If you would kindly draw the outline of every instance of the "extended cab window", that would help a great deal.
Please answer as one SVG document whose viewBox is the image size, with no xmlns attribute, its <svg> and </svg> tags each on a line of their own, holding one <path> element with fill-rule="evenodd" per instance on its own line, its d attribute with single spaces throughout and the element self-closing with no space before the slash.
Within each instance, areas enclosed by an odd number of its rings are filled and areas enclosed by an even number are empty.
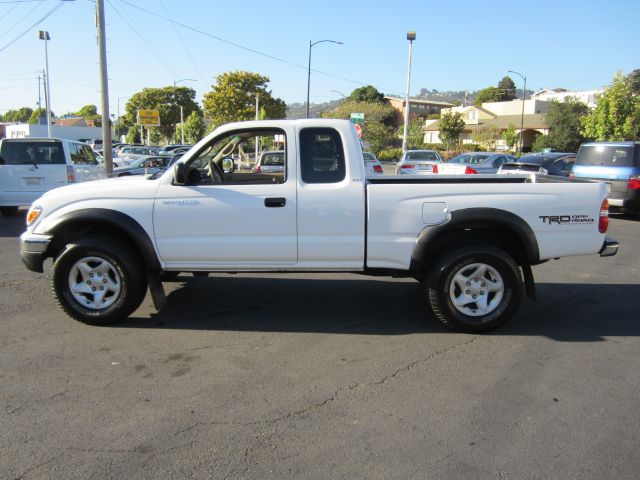
<svg viewBox="0 0 640 480">
<path fill-rule="evenodd" d="M 236 131 L 214 139 L 198 153 L 194 159 L 189 162 L 186 168 L 188 184 L 277 184 L 286 182 L 286 136 L 283 130 L 275 129 L 260 129 L 256 130 Z"/>
<path fill-rule="evenodd" d="M 344 151 L 341 138 L 339 134 L 336 130 L 329 128 L 307 128 L 302 130 L 300 134 L 301 170 L 301 177 L 303 182 L 308 183 L 336 183 L 344 180 L 346 173 Z"/>
</svg>

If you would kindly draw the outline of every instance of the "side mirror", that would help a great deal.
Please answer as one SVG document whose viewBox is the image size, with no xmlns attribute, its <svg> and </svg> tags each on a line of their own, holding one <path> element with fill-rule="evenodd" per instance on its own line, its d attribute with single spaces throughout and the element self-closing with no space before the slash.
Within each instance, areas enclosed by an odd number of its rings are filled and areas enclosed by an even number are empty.
<svg viewBox="0 0 640 480">
<path fill-rule="evenodd" d="M 235 169 L 235 165 L 232 157 L 225 157 L 223 160 L 222 164 L 224 173 L 233 173 Z"/>
<path fill-rule="evenodd" d="M 174 175 L 174 184 L 177 185 L 185 185 L 185 165 L 183 162 L 179 162 L 174 165 L 173 171 Z"/>
</svg>

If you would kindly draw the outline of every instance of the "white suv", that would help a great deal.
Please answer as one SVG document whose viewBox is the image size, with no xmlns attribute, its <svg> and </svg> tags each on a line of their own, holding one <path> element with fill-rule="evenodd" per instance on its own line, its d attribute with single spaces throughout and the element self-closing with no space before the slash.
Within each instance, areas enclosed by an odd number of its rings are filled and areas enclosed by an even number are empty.
<svg viewBox="0 0 640 480">
<path fill-rule="evenodd" d="M 105 168 L 97 160 L 92 149 L 85 143 L 62 139 L 36 138 L 23 138 L 19 139 L 0 139 L 0 213 L 5 216 L 17 215 L 19 206 L 28 206 L 45 192 L 54 188 L 77 182 L 106 178 Z"/>
</svg>

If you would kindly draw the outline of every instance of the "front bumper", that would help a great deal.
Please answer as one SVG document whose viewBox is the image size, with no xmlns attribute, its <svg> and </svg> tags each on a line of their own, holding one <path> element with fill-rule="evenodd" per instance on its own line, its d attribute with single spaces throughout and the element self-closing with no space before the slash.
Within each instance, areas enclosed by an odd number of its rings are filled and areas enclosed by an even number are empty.
<svg viewBox="0 0 640 480">
<path fill-rule="evenodd" d="M 52 238 L 50 235 L 45 235 L 35 234 L 28 232 L 24 232 L 20 238 L 20 253 L 22 261 L 29 270 L 40 273 L 43 273 L 43 263 L 48 248 Z"/>
<path fill-rule="evenodd" d="M 612 256 L 616 255 L 619 247 L 619 243 L 615 240 L 609 237 L 605 237 L 605 241 L 603 243 L 602 247 L 599 252 L 600 256 L 603 257 Z"/>
</svg>

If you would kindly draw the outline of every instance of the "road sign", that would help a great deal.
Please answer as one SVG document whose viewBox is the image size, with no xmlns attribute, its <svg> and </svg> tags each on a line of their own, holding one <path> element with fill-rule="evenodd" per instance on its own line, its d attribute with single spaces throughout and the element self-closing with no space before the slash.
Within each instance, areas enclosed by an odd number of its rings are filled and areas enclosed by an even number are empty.
<svg viewBox="0 0 640 480">
<path fill-rule="evenodd" d="M 351 122 L 355 124 L 359 124 L 364 123 L 364 113 L 351 113 L 351 117 L 350 118 Z"/>
<path fill-rule="evenodd" d="M 359 139 L 362 139 L 362 128 L 360 124 L 356 123 L 354 126 L 357 133 Z"/>
<path fill-rule="evenodd" d="M 154 126 L 161 126 L 159 111 L 157 110 L 137 110 L 137 124 L 141 126 L 149 127 Z"/>
</svg>

